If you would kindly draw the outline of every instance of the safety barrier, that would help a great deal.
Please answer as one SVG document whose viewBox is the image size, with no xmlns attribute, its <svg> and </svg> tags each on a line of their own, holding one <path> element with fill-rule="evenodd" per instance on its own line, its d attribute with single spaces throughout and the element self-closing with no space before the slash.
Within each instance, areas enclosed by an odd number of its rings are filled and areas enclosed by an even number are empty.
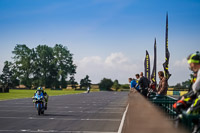
<svg viewBox="0 0 200 133">
<path fill-rule="evenodd" d="M 169 96 L 163 96 L 155 95 L 151 95 L 149 99 L 151 101 L 158 106 L 161 107 L 162 110 L 168 114 L 169 114 L 169 117 L 173 119 L 174 118 L 178 115 L 177 114 L 173 109 L 173 104 L 178 100 L 174 98 Z"/>
<path fill-rule="evenodd" d="M 198 121 L 199 121 L 200 115 L 196 114 L 188 114 L 185 112 L 183 112 L 182 115 L 182 122 L 186 128 L 190 130 L 191 132 L 193 130 L 194 124 L 194 123 L 199 124 L 200 124 Z M 200 131 L 198 132 L 199 133 Z"/>
<path fill-rule="evenodd" d="M 175 119 L 177 116 L 178 115 L 173 108 L 173 104 L 178 100 L 174 98 L 169 96 L 158 96 L 154 94 L 150 96 L 149 100 L 158 106 L 161 107 L 161 108 L 164 112 L 168 114 L 170 119 Z M 184 126 L 185 127 L 191 131 L 193 130 L 194 125 L 194 121 L 199 121 L 200 115 L 196 114 L 187 114 L 187 113 L 183 111 L 182 116 L 181 122 Z"/>
<path fill-rule="evenodd" d="M 182 91 L 172 90 L 168 90 L 167 93 L 167 95 L 172 95 L 170 96 L 174 95 L 181 96 L 187 93 L 189 91 Z"/>
<path fill-rule="evenodd" d="M 123 125 L 122 133 L 188 133 L 187 130 L 180 128 L 175 128 L 172 121 L 169 121 L 164 115 L 164 113 L 157 108 L 152 104 L 144 97 L 139 93 L 137 92 L 133 93 L 131 93 L 129 94 L 128 103 L 129 104 L 128 108 L 124 122 L 124 127 Z M 151 99 L 154 100 L 155 102 L 155 99 Z"/>
</svg>

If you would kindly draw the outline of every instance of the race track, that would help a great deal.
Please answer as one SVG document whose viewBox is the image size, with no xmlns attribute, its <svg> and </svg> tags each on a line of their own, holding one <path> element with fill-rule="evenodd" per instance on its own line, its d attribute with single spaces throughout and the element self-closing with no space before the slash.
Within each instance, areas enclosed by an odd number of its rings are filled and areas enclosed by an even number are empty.
<svg viewBox="0 0 200 133">
<path fill-rule="evenodd" d="M 54 132 L 67 133 L 114 133 L 118 132 L 120 126 L 121 120 L 127 105 L 128 96 L 128 92 L 93 92 L 88 94 L 86 93 L 70 95 L 56 96 L 50 96 L 48 104 L 48 109 L 44 115 L 38 116 L 37 111 L 34 107 L 31 98 L 11 100 L 4 101 L 0 101 L 0 132 L 4 133 L 33 132 L 49 132 L 56 133 Z"/>
</svg>

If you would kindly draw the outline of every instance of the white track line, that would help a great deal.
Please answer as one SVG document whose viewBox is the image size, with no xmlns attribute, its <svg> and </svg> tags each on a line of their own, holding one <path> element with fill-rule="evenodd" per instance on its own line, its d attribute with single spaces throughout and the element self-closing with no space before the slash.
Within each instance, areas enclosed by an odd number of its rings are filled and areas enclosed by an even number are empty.
<svg viewBox="0 0 200 133">
<path fill-rule="evenodd" d="M 108 108 L 104 108 L 101 107 L 96 109 L 100 109 L 111 110 L 118 110 L 116 109 L 120 110 L 118 109 L 123 109 L 123 107 L 113 108 L 112 107 Z M 26 106 L 20 106 L 22 105 L 18 106 L 13 106 L 11 107 L 20 108 L 32 108 L 35 106 L 32 105 L 31 107 L 30 105 Z M 60 109 L 65 108 L 82 108 L 87 109 L 87 107 L 72 107 L 69 106 L 65 107 L 55 107 L 58 108 L 62 108 Z M 9 108 L 12 106 L 8 106 L 4 105 L 2 106 L 0 105 L 1 108 L 5 108 L 9 107 Z M 53 107 L 48 107 L 51 108 Z"/>
<path fill-rule="evenodd" d="M 83 113 L 94 114 L 92 113 L 97 114 L 120 114 L 123 112 L 105 112 L 91 111 L 70 111 L 72 110 L 66 111 L 48 111 L 47 109 L 47 113 L 44 113 L 48 115 L 49 114 L 53 113 L 53 115 L 55 115 L 63 113 Z M 30 110 L 0 110 L 0 112 L 19 112 L 24 113 L 25 112 L 30 113 L 30 112 Z M 31 113 L 35 112 L 34 113 L 36 112 L 34 111 L 33 111 Z"/>
<path fill-rule="evenodd" d="M 125 118 L 129 105 L 130 104 L 128 104 L 122 118 L 118 131 L 118 133 L 121 133 L 122 131 L 123 126 L 124 124 Z"/>
<path fill-rule="evenodd" d="M 82 119 L 76 119 L 70 118 L 72 119 L 68 118 L 69 119 L 65 118 L 57 118 L 51 117 L 51 118 L 37 117 L 0 117 L 0 119 L 21 119 L 36 120 L 58 120 L 73 121 L 79 121 L 77 120 L 82 121 L 114 121 L 112 122 L 120 121 L 120 119 L 88 119 L 90 118 Z"/>
<path fill-rule="evenodd" d="M 45 132 L 50 133 L 56 133 L 54 132 L 58 133 L 56 132 L 61 133 L 118 133 L 116 132 L 108 132 L 104 131 L 106 132 L 94 131 L 66 131 L 52 130 L 39 130 L 41 129 L 36 130 L 22 129 L 20 130 L 0 130 L 0 132 L 15 132 L 13 133 L 18 132 L 32 132 L 41 133 Z"/>
</svg>

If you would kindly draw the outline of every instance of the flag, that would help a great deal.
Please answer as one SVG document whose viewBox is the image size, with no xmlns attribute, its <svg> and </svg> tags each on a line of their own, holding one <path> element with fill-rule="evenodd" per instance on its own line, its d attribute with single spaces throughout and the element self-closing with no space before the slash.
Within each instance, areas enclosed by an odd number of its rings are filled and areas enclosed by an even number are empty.
<svg viewBox="0 0 200 133">
<path fill-rule="evenodd" d="M 145 71 L 145 77 L 150 80 L 150 59 L 148 51 L 146 49 L 146 55 L 144 63 L 144 69 L 145 67 L 144 73 Z"/>
<path fill-rule="evenodd" d="M 151 76 L 154 83 L 155 82 L 156 84 L 156 75 L 157 61 L 157 56 L 156 43 L 156 39 L 155 37 L 154 48 L 154 61 L 153 68 Z"/>
<path fill-rule="evenodd" d="M 171 74 L 170 74 L 168 69 L 169 67 L 169 62 L 170 54 L 168 48 L 168 15 L 167 13 L 166 20 L 166 29 L 165 44 L 165 62 L 163 63 L 164 71 L 165 76 L 167 80 L 170 78 Z"/>
</svg>

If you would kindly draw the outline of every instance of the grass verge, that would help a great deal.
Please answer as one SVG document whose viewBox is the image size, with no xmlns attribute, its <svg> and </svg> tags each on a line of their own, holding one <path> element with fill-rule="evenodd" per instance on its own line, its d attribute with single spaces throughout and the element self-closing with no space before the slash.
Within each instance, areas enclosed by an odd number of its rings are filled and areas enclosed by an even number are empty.
<svg viewBox="0 0 200 133">
<path fill-rule="evenodd" d="M 10 89 L 10 92 L 8 93 L 0 93 L 0 100 L 18 99 L 21 98 L 31 98 L 34 94 L 36 90 L 22 90 Z M 86 92 L 81 90 L 74 91 L 76 90 L 65 90 L 67 89 L 61 90 L 53 90 L 47 89 L 45 90 L 49 96 L 61 95 L 76 94 Z"/>
</svg>

